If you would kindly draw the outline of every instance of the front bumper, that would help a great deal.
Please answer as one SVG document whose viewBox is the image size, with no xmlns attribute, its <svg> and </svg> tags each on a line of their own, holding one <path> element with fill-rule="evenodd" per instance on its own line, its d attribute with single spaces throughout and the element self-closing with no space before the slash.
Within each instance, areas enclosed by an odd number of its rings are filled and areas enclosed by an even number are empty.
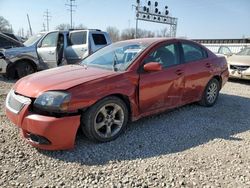
<svg viewBox="0 0 250 188">
<path fill-rule="evenodd" d="M 6 73 L 7 65 L 8 65 L 6 61 L 5 60 L 1 58 L 0 61 L 0 74 L 5 74 Z"/>
<path fill-rule="evenodd" d="M 241 79 L 250 80 L 250 68 L 246 69 L 247 70 L 237 69 L 231 69 L 229 64 L 229 77 L 232 78 L 236 78 Z"/>
<path fill-rule="evenodd" d="M 80 115 L 64 117 L 61 118 L 51 117 L 35 114 L 30 113 L 28 109 L 30 105 L 25 105 L 19 113 L 15 113 L 6 107 L 6 114 L 9 119 L 16 125 L 20 128 L 22 135 L 28 143 L 38 148 L 46 150 L 57 150 L 72 149 L 74 146 L 76 134 L 80 124 Z M 34 135 L 48 141 L 49 142 L 40 142 L 40 143 L 36 140 L 34 140 Z"/>
</svg>

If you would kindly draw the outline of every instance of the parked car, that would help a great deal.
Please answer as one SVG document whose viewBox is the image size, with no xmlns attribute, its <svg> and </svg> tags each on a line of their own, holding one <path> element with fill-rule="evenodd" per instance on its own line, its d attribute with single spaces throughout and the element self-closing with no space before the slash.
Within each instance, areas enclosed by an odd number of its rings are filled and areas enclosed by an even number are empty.
<svg viewBox="0 0 250 188">
<path fill-rule="evenodd" d="M 22 42 L 18 40 L 16 36 L 12 34 L 4 33 L 0 32 L 0 49 L 7 49 L 17 47 L 22 47 L 24 46 Z"/>
<path fill-rule="evenodd" d="M 110 141 L 118 137 L 124 130 L 129 120 L 135 121 L 140 118 L 190 103 L 197 102 L 205 106 L 213 106 L 217 100 L 219 91 L 226 82 L 229 74 L 225 57 L 218 57 L 204 46 L 188 40 L 180 39 L 150 38 L 152 39 L 139 39 L 117 42 L 101 49 L 83 60 L 80 65 L 70 65 L 39 72 L 23 78 L 17 82 L 9 93 L 6 100 L 6 113 L 8 118 L 19 127 L 24 138 L 31 144 L 36 147 L 49 150 L 73 148 L 76 134 L 79 127 L 83 130 L 87 137 L 92 140 L 102 142 Z"/>
<path fill-rule="evenodd" d="M 98 30 L 74 30 L 70 31 L 60 31 L 42 32 L 29 38 L 25 43 L 24 41 L 24 47 L 8 49 L 1 52 L 0 59 L 0 73 L 5 74 L 9 77 L 16 77 L 20 78 L 37 71 L 55 67 L 67 64 L 73 64 L 81 61 L 82 59 L 101 48 L 111 43 L 111 40 L 108 33 Z"/>
<path fill-rule="evenodd" d="M 233 54 L 229 47 L 227 46 L 220 46 L 217 52 L 215 52 L 215 54 L 222 55 L 226 56 L 224 57 L 228 57 L 232 55 L 233 55 Z"/>
<path fill-rule="evenodd" d="M 248 48 L 245 48 L 238 53 L 231 56 L 227 58 L 229 71 L 230 75 L 230 77 L 235 78 L 250 80 L 250 47 L 246 47 Z"/>
</svg>

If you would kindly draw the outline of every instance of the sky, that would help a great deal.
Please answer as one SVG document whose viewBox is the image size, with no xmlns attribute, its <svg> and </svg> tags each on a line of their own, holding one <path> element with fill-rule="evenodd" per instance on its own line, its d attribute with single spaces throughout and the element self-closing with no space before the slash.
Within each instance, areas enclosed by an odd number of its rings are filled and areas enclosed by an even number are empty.
<svg viewBox="0 0 250 188">
<path fill-rule="evenodd" d="M 177 37 L 185 37 L 195 39 L 210 39 L 239 38 L 246 37 L 250 38 L 250 0 L 158 0 L 160 10 L 164 8 L 167 4 L 171 16 L 178 18 L 177 33 Z M 51 18 L 49 23 L 50 29 L 55 29 L 56 26 L 62 23 L 70 23 L 70 14 L 65 4 L 69 3 L 69 0 L 0 0 L 0 15 L 7 19 L 11 24 L 16 34 L 22 27 L 26 32 L 29 28 L 26 15 L 29 14 L 32 29 L 34 33 L 41 31 L 43 28 L 43 23 L 46 23 L 44 16 L 46 9 L 50 12 Z M 73 15 L 73 21 L 74 25 L 82 24 L 89 28 L 105 30 L 109 26 L 113 26 L 121 30 L 128 28 L 135 28 L 135 8 L 131 5 L 136 4 L 136 0 L 76 0 L 75 3 L 77 6 Z M 140 21 L 139 22 L 139 28 L 157 32 L 163 29 L 167 25 Z M 147 0 L 141 0 L 142 5 L 146 4 Z"/>
</svg>

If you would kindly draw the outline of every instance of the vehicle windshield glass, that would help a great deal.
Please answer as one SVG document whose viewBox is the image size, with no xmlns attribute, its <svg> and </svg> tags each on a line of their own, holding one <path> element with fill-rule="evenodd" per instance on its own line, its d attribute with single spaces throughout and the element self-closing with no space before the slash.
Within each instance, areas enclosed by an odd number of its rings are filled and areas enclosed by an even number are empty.
<svg viewBox="0 0 250 188">
<path fill-rule="evenodd" d="M 41 33 L 31 36 L 27 41 L 24 42 L 25 47 L 26 46 L 30 46 L 34 44 L 36 42 L 43 36 L 45 35 Z"/>
<path fill-rule="evenodd" d="M 118 42 L 105 47 L 99 50 L 90 56 L 84 59 L 81 64 L 84 65 L 102 68 L 112 70 L 119 71 L 123 71 L 127 69 L 127 68 L 133 61 L 147 46 L 147 45 L 136 42 L 132 43 L 124 42 Z"/>
<path fill-rule="evenodd" d="M 236 54 L 239 55 L 250 56 L 250 48 L 245 48 L 238 53 Z"/>
</svg>

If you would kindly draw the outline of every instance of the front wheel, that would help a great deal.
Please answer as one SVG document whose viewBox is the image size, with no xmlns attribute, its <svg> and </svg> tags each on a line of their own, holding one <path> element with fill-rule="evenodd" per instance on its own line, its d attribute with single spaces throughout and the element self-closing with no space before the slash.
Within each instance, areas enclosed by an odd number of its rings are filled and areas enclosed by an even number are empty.
<svg viewBox="0 0 250 188">
<path fill-rule="evenodd" d="M 220 87 L 220 85 L 217 79 L 214 78 L 210 80 L 207 85 L 204 91 L 201 101 L 199 102 L 201 105 L 209 107 L 214 105 L 216 102 L 218 98 Z"/>
<path fill-rule="evenodd" d="M 83 131 L 88 138 L 94 141 L 105 142 L 107 142 L 115 139 L 122 133 L 126 126 L 128 119 L 128 110 L 126 104 L 119 98 L 115 97 L 111 96 L 113 97 L 108 97 L 98 102 L 91 107 L 85 112 L 82 115 L 81 122 L 81 126 Z"/>
<path fill-rule="evenodd" d="M 34 73 L 35 71 L 34 67 L 29 63 L 28 62 L 20 61 L 21 62 L 17 62 L 16 65 L 16 69 L 18 78 L 21 78 L 30 74 Z"/>
</svg>

